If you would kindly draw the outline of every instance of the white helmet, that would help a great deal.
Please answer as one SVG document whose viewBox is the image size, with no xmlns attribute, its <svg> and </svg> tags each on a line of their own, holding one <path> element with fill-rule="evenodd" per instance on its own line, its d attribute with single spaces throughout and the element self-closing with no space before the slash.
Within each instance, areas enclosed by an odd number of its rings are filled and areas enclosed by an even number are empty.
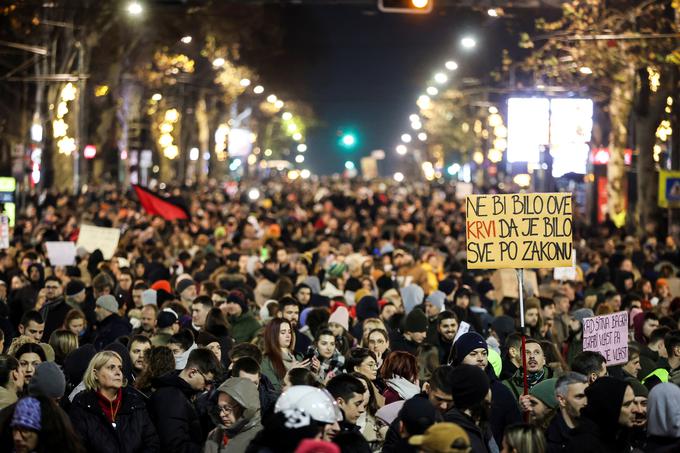
<svg viewBox="0 0 680 453">
<path fill-rule="evenodd" d="M 310 386 L 304 385 L 299 385 L 291 387 L 279 397 L 276 403 L 274 413 L 284 413 L 288 419 L 288 423 L 292 423 L 295 418 L 299 418 L 295 423 L 299 426 L 288 426 L 292 428 L 304 426 L 309 424 L 309 418 L 319 422 L 332 424 L 337 422 L 342 421 L 343 417 L 341 412 L 332 396 L 325 390 Z"/>
</svg>

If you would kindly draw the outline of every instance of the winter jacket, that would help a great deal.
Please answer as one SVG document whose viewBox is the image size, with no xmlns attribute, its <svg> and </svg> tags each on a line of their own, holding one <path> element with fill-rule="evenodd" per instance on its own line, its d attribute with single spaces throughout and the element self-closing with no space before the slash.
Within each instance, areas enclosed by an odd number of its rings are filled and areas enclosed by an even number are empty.
<svg viewBox="0 0 680 453">
<path fill-rule="evenodd" d="M 510 378 L 504 381 L 503 383 L 509 390 L 510 388 L 517 401 L 524 391 L 523 375 L 522 368 L 518 368 L 514 375 Z M 532 387 L 544 380 L 551 378 L 552 374 L 551 369 L 545 366 L 543 366 L 542 375 L 537 373 L 529 373 L 528 386 L 529 391 Z"/>
<path fill-rule="evenodd" d="M 680 412 L 678 409 L 680 406 L 680 390 L 676 385 L 669 383 L 662 383 L 655 386 L 649 393 L 648 406 L 648 418 L 647 431 L 649 436 L 647 440 L 647 451 L 652 452 L 675 452 L 680 451 Z"/>
<path fill-rule="evenodd" d="M 558 411 L 551 421 L 545 433 L 547 444 L 547 453 L 563 453 L 567 451 L 567 445 L 572 436 L 573 431 L 566 423 L 560 411 Z"/>
<path fill-rule="evenodd" d="M 125 386 L 122 391 L 122 399 L 115 420 L 115 427 L 109 422 L 99 404 L 96 392 L 92 390 L 87 390 L 79 393 L 74 399 L 69 409 L 69 415 L 75 430 L 81 438 L 86 451 L 93 453 L 124 453 L 141 452 L 148 453 L 160 451 L 160 444 L 158 436 L 145 407 L 144 397 L 135 390 Z"/>
<path fill-rule="evenodd" d="M 267 377 L 271 383 L 273 388 L 276 392 L 280 392 L 282 387 L 283 381 L 283 377 L 279 378 L 279 377 L 269 357 L 265 356 L 261 364 L 261 371 L 262 375 Z M 283 361 L 286 372 L 293 366 L 293 361 L 296 360 L 296 356 L 289 354 L 283 357 Z"/>
<path fill-rule="evenodd" d="M 443 365 L 449 363 L 450 352 L 454 341 L 447 341 L 437 330 L 436 326 L 432 328 L 432 326 L 437 324 L 436 320 L 434 323 L 430 325 L 430 330 L 429 328 L 426 342 L 437 347 L 439 355 L 439 363 Z"/>
<path fill-rule="evenodd" d="M 463 412 L 454 407 L 444 414 L 444 421 L 458 424 L 468 435 L 470 439 L 471 451 L 475 453 L 490 453 L 489 446 L 489 441 L 493 441 L 491 433 L 483 433 L 481 429 L 474 423 L 473 419 Z"/>
<path fill-rule="evenodd" d="M 586 395 L 588 399 L 588 405 L 582 409 L 579 424 L 572 432 L 572 436 L 567 446 L 567 453 L 616 453 L 629 451 L 629 447 L 626 434 L 618 422 L 621 408 L 628 383 L 618 379 L 606 376 L 598 379 L 586 389 Z"/>
<path fill-rule="evenodd" d="M 518 403 L 518 401 L 510 390 L 500 381 L 495 376 L 492 366 L 488 365 L 486 371 L 489 378 L 492 395 L 489 423 L 492 432 L 497 444 L 501 445 L 505 430 L 508 426 L 522 422 L 522 418 Z"/>
<path fill-rule="evenodd" d="M 410 353 L 415 356 L 417 356 L 417 349 L 419 344 L 413 341 L 409 340 L 400 332 L 394 332 L 390 339 L 390 345 L 391 351 L 402 351 Z"/>
<path fill-rule="evenodd" d="M 231 326 L 231 335 L 235 343 L 239 343 L 250 342 L 255 336 L 258 331 L 261 327 L 251 313 L 243 313 L 238 316 L 229 316 L 229 322 Z"/>
<path fill-rule="evenodd" d="M 115 314 L 112 314 L 99 323 L 96 337 L 94 341 L 94 345 L 97 351 L 101 351 L 105 346 L 110 344 L 120 337 L 129 335 L 131 333 L 132 327 L 128 321 Z"/>
<path fill-rule="evenodd" d="M 183 453 L 196 453 L 201 452 L 205 438 L 202 431 L 200 422 L 191 399 L 197 392 L 185 381 L 179 376 L 179 372 L 172 372 L 153 380 L 153 385 L 157 389 L 150 398 L 148 406 L 150 415 L 156 426 L 161 442 L 161 448 L 162 452 Z"/>
<path fill-rule="evenodd" d="M 227 380 L 219 387 L 215 400 L 215 408 L 213 412 L 215 420 L 218 425 L 209 435 L 203 451 L 207 453 L 240 453 L 245 451 L 247 447 L 256 435 L 262 428 L 260 414 L 260 404 L 257 386 L 251 381 L 244 378 L 235 377 Z M 229 428 L 224 427 L 219 416 L 219 410 L 216 405 L 219 393 L 226 393 L 244 409 L 240 418 Z"/>
</svg>

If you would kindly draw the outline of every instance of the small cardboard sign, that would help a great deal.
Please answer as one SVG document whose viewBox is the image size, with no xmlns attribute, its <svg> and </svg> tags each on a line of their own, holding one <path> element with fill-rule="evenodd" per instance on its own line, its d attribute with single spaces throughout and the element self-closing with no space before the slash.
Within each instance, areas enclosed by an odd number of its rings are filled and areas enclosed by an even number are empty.
<svg viewBox="0 0 680 453">
<path fill-rule="evenodd" d="M 461 321 L 457 332 L 454 338 L 453 342 L 455 345 L 455 343 L 459 338 L 461 336 L 469 331 L 471 326 L 470 324 L 464 321 Z"/>
<path fill-rule="evenodd" d="M 48 257 L 52 266 L 70 266 L 76 264 L 76 247 L 74 242 L 70 241 L 47 241 L 45 245 Z"/>
<path fill-rule="evenodd" d="M 120 237 L 120 230 L 116 228 L 111 228 L 99 227 L 88 225 L 80 225 L 80 231 L 76 245 L 77 248 L 82 247 L 90 253 L 98 249 L 102 252 L 104 259 L 108 260 L 112 258 L 117 248 Z"/>
<path fill-rule="evenodd" d="M 625 311 L 615 313 L 587 318 L 583 319 L 583 350 L 599 352 L 607 360 L 607 366 L 622 364 L 628 362 L 628 313 Z"/>
</svg>

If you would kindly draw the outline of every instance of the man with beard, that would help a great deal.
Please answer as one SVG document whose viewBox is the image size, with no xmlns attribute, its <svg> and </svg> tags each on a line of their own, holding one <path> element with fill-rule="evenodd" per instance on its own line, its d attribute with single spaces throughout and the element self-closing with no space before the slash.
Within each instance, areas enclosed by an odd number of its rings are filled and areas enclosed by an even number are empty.
<svg viewBox="0 0 680 453">
<path fill-rule="evenodd" d="M 448 362 L 450 351 L 459 326 L 457 316 L 452 312 L 448 310 L 444 310 L 436 316 L 435 322 L 430 324 L 427 340 L 427 342 L 437 347 L 439 354 L 439 363 L 444 364 Z"/>
<path fill-rule="evenodd" d="M 40 311 L 42 316 L 45 321 L 45 326 L 43 334 L 44 338 L 49 339 L 52 333 L 63 326 L 66 315 L 72 308 L 66 302 L 63 296 L 63 290 L 61 282 L 57 277 L 52 276 L 45 278 L 45 302 Z"/>
<path fill-rule="evenodd" d="M 551 377 L 550 369 L 545 364 L 545 355 L 539 342 L 533 339 L 527 339 L 525 347 L 526 351 L 527 373 L 527 379 L 529 391 L 535 385 L 542 381 Z M 523 395 L 524 376 L 522 367 L 519 367 L 513 376 L 503 382 L 513 393 L 517 399 L 528 398 L 528 395 Z M 519 406 L 524 406 L 521 401 Z"/>
<path fill-rule="evenodd" d="M 146 365 L 146 356 L 153 346 L 149 337 L 141 335 L 135 335 L 130 339 L 129 348 L 129 353 L 133 368 L 133 375 L 136 379 L 142 372 Z"/>
<path fill-rule="evenodd" d="M 649 390 L 645 386 L 635 379 L 626 379 L 626 381 L 632 388 L 635 396 L 633 405 L 634 407 L 634 416 L 630 439 L 633 447 L 643 451 L 645 450 L 647 439 L 647 409 Z"/>
<path fill-rule="evenodd" d="M 547 453 L 561 453 L 565 452 L 573 431 L 578 424 L 582 408 L 586 406 L 587 402 L 585 391 L 589 384 L 587 377 L 579 373 L 573 372 L 568 372 L 557 380 L 555 388 L 555 395 L 557 399 L 559 409 L 546 431 Z"/>
<path fill-rule="evenodd" d="M 278 316 L 289 321 L 295 332 L 296 343 L 295 348 L 295 353 L 305 354 L 308 348 L 312 343 L 308 336 L 301 333 L 298 328 L 300 309 L 300 305 L 294 298 L 286 296 L 280 299 L 279 306 Z"/>
<path fill-rule="evenodd" d="M 450 375 L 451 394 L 453 401 L 453 406 L 444 416 L 444 421 L 457 424 L 467 432 L 472 447 L 471 451 L 477 453 L 486 453 L 499 450 L 488 425 L 491 397 L 489 381 L 484 371 L 476 366 L 463 364 L 454 368 Z"/>
</svg>

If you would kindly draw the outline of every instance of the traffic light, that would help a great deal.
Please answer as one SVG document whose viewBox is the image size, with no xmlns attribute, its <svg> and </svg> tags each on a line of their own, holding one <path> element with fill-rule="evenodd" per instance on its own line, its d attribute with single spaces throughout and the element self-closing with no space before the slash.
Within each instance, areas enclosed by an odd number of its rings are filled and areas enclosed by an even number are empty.
<svg viewBox="0 0 680 453">
<path fill-rule="evenodd" d="M 388 13 L 424 14 L 430 13 L 431 12 L 434 0 L 378 0 L 378 7 L 380 11 Z"/>
</svg>

